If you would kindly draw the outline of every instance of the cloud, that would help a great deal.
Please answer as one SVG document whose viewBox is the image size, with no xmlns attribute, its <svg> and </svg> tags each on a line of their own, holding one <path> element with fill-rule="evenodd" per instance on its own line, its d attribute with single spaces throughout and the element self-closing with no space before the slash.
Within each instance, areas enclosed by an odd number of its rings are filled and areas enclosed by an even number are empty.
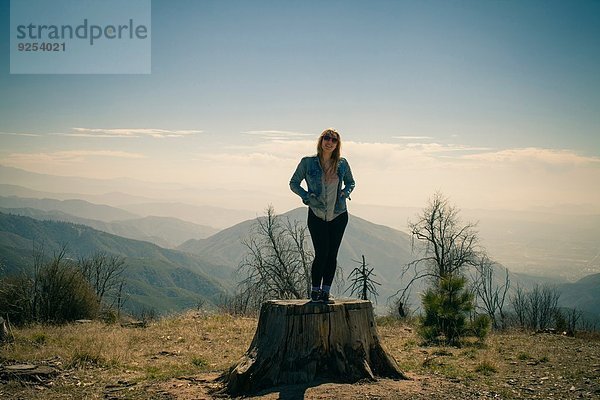
<svg viewBox="0 0 600 400">
<path fill-rule="evenodd" d="M 578 202 L 585 198 L 597 198 L 598 190 L 590 186 L 588 182 L 597 180 L 599 159 L 582 155 L 572 150 L 557 150 L 536 148 L 495 150 L 490 148 L 460 144 L 343 141 L 343 154 L 350 162 L 357 184 L 356 200 L 361 203 L 396 205 L 413 205 L 423 203 L 435 190 L 441 190 L 452 197 L 464 207 L 519 207 L 543 204 L 548 200 L 566 202 Z M 196 171 L 211 171 L 202 178 L 212 181 L 215 176 L 223 183 L 242 188 L 259 187 L 271 196 L 286 194 L 285 188 L 289 179 L 301 157 L 316 153 L 314 140 L 289 140 L 282 141 L 262 141 L 245 146 L 222 148 L 217 152 L 199 155 L 195 161 L 197 165 Z"/>
<path fill-rule="evenodd" d="M 406 140 L 432 140 L 433 138 L 434 137 L 426 136 L 394 136 L 391 138 L 395 139 Z"/>
<path fill-rule="evenodd" d="M 529 148 L 524 148 L 508 149 L 497 151 L 462 156 L 463 159 L 487 162 L 492 163 L 519 163 L 523 162 L 532 163 L 539 163 L 549 165 L 576 165 L 595 164 L 600 163 L 600 158 L 594 157 L 582 156 L 571 150 L 561 149 L 557 149 L 537 148 L 531 147 Z"/>
<path fill-rule="evenodd" d="M 18 136 L 37 137 L 41 136 L 42 135 L 30 133 L 12 132 L 0 132 L 0 135 Z"/>
<path fill-rule="evenodd" d="M 201 130 L 170 130 L 151 128 L 115 128 L 111 129 L 99 128 L 87 128 L 75 127 L 71 133 L 61 133 L 62 136 L 81 137 L 112 138 L 137 138 L 142 137 L 165 138 L 176 138 L 188 136 L 204 132 Z"/>
<path fill-rule="evenodd" d="M 534 148 L 493 149 L 460 144 L 424 143 L 407 141 L 365 142 L 346 140 L 343 144 L 343 154 L 350 162 L 357 184 L 354 200 L 360 203 L 395 205 L 421 205 L 435 190 L 441 190 L 463 207 L 503 207 L 518 208 L 545 204 L 590 202 L 600 198 L 600 188 L 589 183 L 598 181 L 600 172 L 600 158 L 582 155 L 573 150 Z M 272 199 L 282 198 L 292 206 L 298 205 L 297 199 L 287 188 L 291 174 L 302 157 L 316 153 L 316 145 L 313 135 L 295 135 L 299 132 L 259 131 L 247 131 L 243 134 L 256 135 L 262 139 L 247 141 L 236 141 L 232 144 L 205 142 L 190 156 L 191 149 L 177 146 L 177 150 L 155 153 L 152 158 L 144 156 L 138 146 L 129 152 L 118 149 L 57 151 L 49 152 L 12 153 L 0 160 L 3 164 L 43 173 L 70 175 L 74 172 L 79 176 L 110 178 L 126 176 L 149 181 L 163 180 L 209 187 L 223 187 L 262 192 L 266 203 Z"/>
<path fill-rule="evenodd" d="M 201 161 L 207 163 L 217 163 L 215 165 L 234 165 L 243 166 L 244 168 L 253 167 L 267 167 L 277 165 L 282 159 L 277 156 L 278 155 L 262 152 L 253 152 L 251 153 L 232 154 L 224 153 L 209 154 L 201 158 L 197 158 L 196 161 Z"/>
<path fill-rule="evenodd" d="M 379 171 L 386 171 L 393 173 L 400 171 L 408 171 L 419 172 L 425 170 L 464 170 L 476 167 L 461 158 L 465 154 L 490 149 L 482 147 L 476 147 L 454 144 L 424 143 L 385 143 L 353 142 L 344 142 L 343 153 L 359 167 L 366 170 Z"/>
<path fill-rule="evenodd" d="M 407 143 L 405 146 L 409 148 L 429 154 L 440 153 L 465 152 L 470 152 L 489 151 L 493 149 L 486 147 L 478 147 L 456 144 L 423 143 Z"/>
<path fill-rule="evenodd" d="M 134 159 L 142 159 L 147 157 L 138 153 L 133 153 L 121 151 L 107 150 L 73 150 L 71 151 L 60 151 L 49 153 L 14 153 L 10 154 L 2 160 L 5 164 L 19 167 L 34 164 L 68 164 L 85 162 L 88 158 L 95 157 L 113 158 Z"/>
<path fill-rule="evenodd" d="M 285 140 L 296 140 L 303 137 L 314 136 L 313 134 L 310 134 L 292 131 L 276 130 L 253 130 L 251 131 L 243 131 L 242 133 L 244 134 L 257 136 L 263 139 L 276 141 Z"/>
</svg>

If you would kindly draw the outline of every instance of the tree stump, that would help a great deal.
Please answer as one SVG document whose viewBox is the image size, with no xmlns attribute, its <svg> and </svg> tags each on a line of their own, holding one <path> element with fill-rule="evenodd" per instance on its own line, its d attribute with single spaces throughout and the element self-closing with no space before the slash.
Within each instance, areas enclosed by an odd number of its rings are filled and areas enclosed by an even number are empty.
<svg viewBox="0 0 600 400">
<path fill-rule="evenodd" d="M 6 321 L 3 317 L 0 317 L 0 344 L 6 342 L 10 341 L 11 338 L 9 332 Z"/>
<path fill-rule="evenodd" d="M 17 365 L 0 366 L 0 381 L 5 380 L 14 380 L 34 382 L 41 383 L 57 375 L 59 373 L 56 369 L 49 366 L 26 364 L 15 364 Z"/>
<path fill-rule="evenodd" d="M 408 379 L 399 369 L 394 359 L 386 353 L 379 340 L 373 314 L 371 301 L 355 300 L 336 300 L 335 304 L 312 303 L 307 300 L 272 300 L 262 305 L 257 329 L 250 347 L 241 359 L 219 378 L 225 385 L 223 391 L 232 395 L 251 392 L 283 384 L 307 383 L 319 379 L 353 383 L 360 380 L 375 380 L 377 376 L 397 379 Z"/>
</svg>

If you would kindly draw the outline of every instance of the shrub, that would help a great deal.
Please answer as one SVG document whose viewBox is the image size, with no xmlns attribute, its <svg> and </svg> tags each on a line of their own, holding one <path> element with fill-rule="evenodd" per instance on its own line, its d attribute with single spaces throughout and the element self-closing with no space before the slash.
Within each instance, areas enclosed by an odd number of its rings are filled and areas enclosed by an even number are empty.
<svg viewBox="0 0 600 400">
<path fill-rule="evenodd" d="M 490 361 L 484 360 L 477 365 L 475 369 L 476 372 L 479 372 L 485 375 L 490 375 L 497 372 L 498 371 L 496 366 L 492 363 Z"/>
<path fill-rule="evenodd" d="M 529 360 L 533 358 L 532 356 L 527 353 L 522 352 L 518 354 L 517 358 L 522 361 Z"/>
<path fill-rule="evenodd" d="M 49 262 L 43 263 L 38 258 L 32 276 L 3 277 L 0 281 L 0 313 L 8 315 L 10 322 L 19 325 L 35 321 L 42 322 L 62 323 L 86 318 L 90 319 L 96 317 L 100 306 L 97 295 L 75 264 L 64 258 L 64 253 L 60 253 Z"/>
<path fill-rule="evenodd" d="M 198 357 L 194 357 L 191 362 L 192 362 L 193 365 L 200 368 L 204 368 L 204 367 L 208 366 L 208 362 L 202 358 Z"/>
<path fill-rule="evenodd" d="M 420 334 L 426 342 L 432 342 L 443 341 L 450 344 L 459 344 L 462 337 L 464 337 L 467 331 L 467 325 L 466 321 L 468 313 L 473 310 L 474 306 L 473 301 L 473 296 L 469 291 L 465 289 L 466 281 L 464 277 L 450 275 L 439 279 L 436 286 L 429 288 L 425 293 L 422 300 L 425 313 L 421 321 Z"/>
<path fill-rule="evenodd" d="M 426 326 L 422 323 L 418 326 L 417 331 L 418 333 L 426 344 L 432 343 L 436 343 L 439 339 L 440 333 L 438 326 Z"/>
<path fill-rule="evenodd" d="M 20 325 L 33 320 L 32 309 L 32 280 L 25 276 L 12 276 L 0 278 L 0 311 L 3 316 L 7 316 L 10 323 Z"/>
<path fill-rule="evenodd" d="M 67 362 L 67 367 L 72 368 L 83 368 L 89 366 L 102 366 L 106 364 L 106 360 L 102 356 L 100 352 L 90 349 L 76 349 L 73 353 L 68 363 Z"/>
<path fill-rule="evenodd" d="M 41 346 L 46 344 L 48 339 L 46 333 L 42 332 L 35 332 L 31 337 L 31 341 L 37 345 Z"/>
<path fill-rule="evenodd" d="M 491 319 L 488 315 L 480 314 L 475 317 L 471 323 L 471 330 L 474 336 L 478 338 L 482 342 L 487 336 L 491 328 Z"/>
<path fill-rule="evenodd" d="M 119 316 L 116 310 L 112 309 L 108 308 L 110 309 L 103 309 L 100 316 L 103 322 L 107 323 L 108 324 L 114 324 L 118 322 L 119 318 Z"/>
<path fill-rule="evenodd" d="M 73 265 L 60 259 L 56 259 L 41 268 L 35 281 L 34 313 L 38 321 L 59 323 L 86 318 L 95 318 L 99 310 L 99 304 L 96 294 L 79 270 Z"/>
</svg>

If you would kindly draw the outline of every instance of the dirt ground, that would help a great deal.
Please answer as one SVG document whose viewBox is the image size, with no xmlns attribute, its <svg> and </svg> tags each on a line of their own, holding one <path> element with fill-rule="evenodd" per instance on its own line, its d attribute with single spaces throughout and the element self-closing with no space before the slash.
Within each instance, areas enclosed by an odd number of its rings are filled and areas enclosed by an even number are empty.
<svg viewBox="0 0 600 400">
<path fill-rule="evenodd" d="M 220 316 L 187 315 L 161 321 L 144 328 L 126 328 L 98 323 L 57 327 L 34 327 L 16 331 L 14 343 L 0 347 L 0 399 L 42 399 L 165 400 L 220 399 L 228 397 L 218 394 L 219 384 L 216 380 L 220 373 L 237 360 L 249 346 L 257 320 Z M 379 335 L 384 345 L 410 379 L 397 381 L 384 379 L 347 384 L 327 382 L 314 382 L 309 385 L 286 385 L 248 395 L 242 398 L 267 400 L 278 399 L 340 399 L 344 400 L 397 399 L 600 399 L 600 339 L 597 334 L 568 337 L 560 335 L 519 332 L 493 333 L 482 343 L 471 343 L 461 347 L 423 346 L 413 328 L 403 324 L 380 321 Z M 55 374 L 16 379 L 2 373 L 2 368 L 26 363 L 53 369 Z"/>
<path fill-rule="evenodd" d="M 392 399 L 485 399 L 499 398 L 496 393 L 469 390 L 457 383 L 450 382 L 434 377 L 410 375 L 411 380 L 398 381 L 387 379 L 381 379 L 375 382 L 361 382 L 353 384 L 347 384 L 316 382 L 310 385 L 290 385 L 277 387 L 243 398 L 247 399 L 264 400 L 291 400 L 304 399 L 308 400 L 327 399 L 363 400 Z M 178 379 L 167 382 L 156 387 L 148 388 L 156 399 L 177 399 L 181 400 L 212 399 L 220 397 L 211 393 L 220 386 L 214 383 L 215 375 L 206 374 L 186 379 Z"/>
</svg>

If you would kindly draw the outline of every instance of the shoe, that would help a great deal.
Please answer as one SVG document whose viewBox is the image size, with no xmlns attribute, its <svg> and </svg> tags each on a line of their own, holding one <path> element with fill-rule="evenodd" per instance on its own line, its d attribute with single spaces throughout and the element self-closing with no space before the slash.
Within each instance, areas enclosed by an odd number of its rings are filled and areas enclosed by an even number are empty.
<svg viewBox="0 0 600 400">
<path fill-rule="evenodd" d="M 310 295 L 311 302 L 322 302 L 321 297 L 321 293 L 323 293 L 319 290 L 311 290 L 311 297 Z"/>
<path fill-rule="evenodd" d="M 329 292 L 321 291 L 319 299 L 322 302 L 326 304 L 333 304 L 335 303 L 335 299 L 334 298 Z"/>
</svg>

